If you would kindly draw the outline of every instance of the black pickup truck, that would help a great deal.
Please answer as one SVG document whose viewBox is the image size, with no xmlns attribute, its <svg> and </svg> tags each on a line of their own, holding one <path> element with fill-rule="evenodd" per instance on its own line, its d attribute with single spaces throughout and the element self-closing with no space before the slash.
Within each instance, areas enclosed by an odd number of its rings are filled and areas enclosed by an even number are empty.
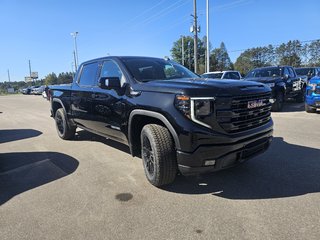
<svg viewBox="0 0 320 240">
<path fill-rule="evenodd" d="M 294 99 L 298 102 L 304 102 L 305 96 L 306 82 L 302 81 L 300 77 L 298 77 L 293 67 L 287 66 L 275 66 L 273 67 L 267 67 L 257 68 L 250 71 L 244 79 L 248 81 L 254 81 L 266 84 L 272 89 L 272 98 L 271 100 L 273 104 L 271 109 L 274 111 L 282 111 L 284 101 L 290 98 Z"/>
<path fill-rule="evenodd" d="M 192 72 L 171 60 L 147 57 L 106 57 L 85 62 L 80 66 L 71 86 L 50 86 L 51 106 L 51 113 L 55 120 L 58 134 L 62 139 L 73 139 L 77 127 L 112 139 L 128 145 L 133 156 L 141 157 L 147 179 L 155 186 L 159 186 L 171 183 L 178 172 L 188 175 L 219 170 L 231 167 L 263 152 L 268 148 L 272 139 L 273 123 L 270 113 L 271 105 L 270 101 L 271 93 L 270 88 L 263 84 L 252 82 L 202 79 Z"/>
</svg>

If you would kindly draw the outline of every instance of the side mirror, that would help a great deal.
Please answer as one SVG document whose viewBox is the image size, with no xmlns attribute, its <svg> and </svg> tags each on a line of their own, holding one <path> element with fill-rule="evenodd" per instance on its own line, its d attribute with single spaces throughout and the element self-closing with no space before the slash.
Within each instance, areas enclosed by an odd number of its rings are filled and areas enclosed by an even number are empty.
<svg viewBox="0 0 320 240">
<path fill-rule="evenodd" d="M 117 89 L 121 88 L 121 86 L 120 79 L 117 77 L 101 77 L 99 80 L 99 87 L 103 89 Z"/>
<path fill-rule="evenodd" d="M 284 80 L 288 80 L 289 79 L 289 75 L 287 74 L 286 73 L 283 77 Z"/>
</svg>

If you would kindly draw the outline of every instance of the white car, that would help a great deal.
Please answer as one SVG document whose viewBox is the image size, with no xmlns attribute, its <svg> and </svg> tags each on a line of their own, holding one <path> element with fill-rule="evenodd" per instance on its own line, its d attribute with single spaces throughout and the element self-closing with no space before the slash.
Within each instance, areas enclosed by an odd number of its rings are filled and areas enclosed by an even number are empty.
<svg viewBox="0 0 320 240">
<path fill-rule="evenodd" d="M 204 78 L 224 79 L 239 80 L 242 78 L 240 72 L 236 71 L 213 71 L 215 72 L 210 72 L 202 74 L 201 77 Z"/>
</svg>

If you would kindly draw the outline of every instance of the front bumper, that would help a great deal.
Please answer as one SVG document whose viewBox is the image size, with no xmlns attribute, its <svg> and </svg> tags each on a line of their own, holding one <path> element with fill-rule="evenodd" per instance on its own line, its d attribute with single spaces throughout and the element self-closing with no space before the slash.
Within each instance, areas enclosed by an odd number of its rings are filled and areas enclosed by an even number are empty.
<svg viewBox="0 0 320 240">
<path fill-rule="evenodd" d="M 320 108 L 320 94 L 317 94 L 320 92 L 320 88 L 318 85 L 315 90 L 313 90 L 309 87 L 307 87 L 306 104 L 312 107 L 319 108 Z"/>
<path fill-rule="evenodd" d="M 180 151 L 177 151 L 177 157 L 178 167 L 180 171 L 183 175 L 191 175 L 222 170 L 236 165 L 245 161 L 267 150 L 272 140 L 273 129 L 263 133 L 260 133 L 252 137 L 244 139 L 234 143 L 221 143 L 213 145 L 204 145 L 197 148 L 197 150 L 192 153 L 188 153 Z M 216 163 L 211 166 L 206 166 L 206 161 L 210 161 Z"/>
</svg>

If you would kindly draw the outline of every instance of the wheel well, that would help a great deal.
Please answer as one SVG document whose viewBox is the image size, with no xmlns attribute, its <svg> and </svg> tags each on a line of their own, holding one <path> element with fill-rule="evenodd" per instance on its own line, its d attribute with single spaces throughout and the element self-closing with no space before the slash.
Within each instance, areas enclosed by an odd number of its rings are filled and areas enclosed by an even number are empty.
<svg viewBox="0 0 320 240">
<path fill-rule="evenodd" d="M 60 102 L 54 101 L 52 103 L 52 116 L 54 117 L 56 112 L 59 108 L 63 108 L 62 104 Z"/>
<path fill-rule="evenodd" d="M 131 135 L 129 134 L 131 137 L 130 141 L 131 153 L 134 157 L 135 156 L 141 157 L 141 144 L 140 135 L 143 127 L 148 124 L 157 124 L 166 127 L 164 123 L 160 120 L 156 118 L 147 116 L 139 115 L 135 115 L 132 120 L 131 123 Z"/>
</svg>

